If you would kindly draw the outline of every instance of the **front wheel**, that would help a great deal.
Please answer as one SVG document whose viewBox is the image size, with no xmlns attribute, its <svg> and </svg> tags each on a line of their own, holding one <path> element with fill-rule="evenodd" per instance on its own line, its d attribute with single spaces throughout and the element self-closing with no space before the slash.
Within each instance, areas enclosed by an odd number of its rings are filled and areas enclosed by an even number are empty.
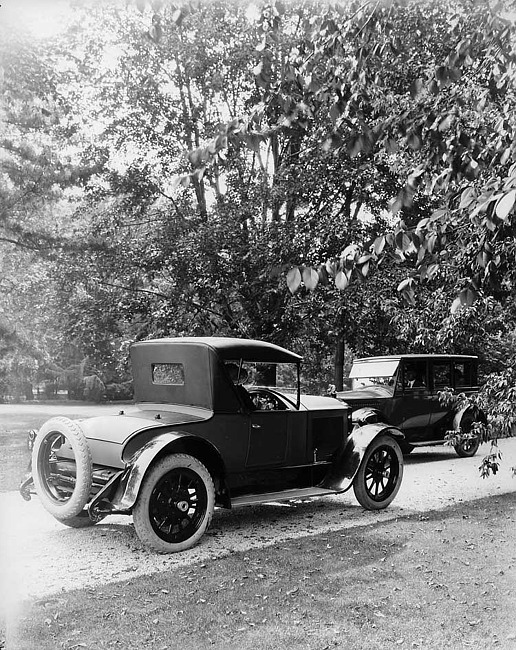
<svg viewBox="0 0 516 650">
<path fill-rule="evenodd" d="M 400 488 L 403 474 L 403 457 L 398 443 L 388 435 L 381 435 L 373 440 L 367 449 L 359 469 L 353 483 L 354 493 L 360 505 L 369 510 L 377 510 L 385 508 L 392 502 Z"/>
<path fill-rule="evenodd" d="M 143 543 L 152 549 L 161 553 L 170 553 L 182 551 L 196 544 L 209 526 L 214 511 L 215 497 L 214 483 L 210 474 L 204 465 L 194 457 L 184 454 L 175 454 L 163 458 L 155 463 L 149 471 L 143 482 L 132 514 L 136 532 Z"/>
</svg>

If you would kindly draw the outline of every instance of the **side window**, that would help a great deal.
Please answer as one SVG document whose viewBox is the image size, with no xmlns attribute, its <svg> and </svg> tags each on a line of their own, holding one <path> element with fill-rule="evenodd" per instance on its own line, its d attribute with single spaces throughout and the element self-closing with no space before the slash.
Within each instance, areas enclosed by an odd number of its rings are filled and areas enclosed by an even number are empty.
<svg viewBox="0 0 516 650">
<path fill-rule="evenodd" d="M 183 364 L 179 363 L 159 363 L 157 364 L 152 364 L 152 380 L 154 384 L 161 385 L 184 385 L 184 371 Z"/>
<path fill-rule="evenodd" d="M 421 359 L 408 359 L 404 361 L 403 372 L 403 386 L 404 390 L 420 388 L 418 389 L 425 388 L 427 384 L 426 369 L 426 361 Z"/>
<path fill-rule="evenodd" d="M 450 361 L 442 362 L 435 361 L 433 364 L 433 368 L 432 372 L 433 378 L 433 383 L 434 389 L 441 389 L 445 387 L 452 387 L 451 374 L 451 365 Z"/>
<path fill-rule="evenodd" d="M 471 360 L 461 361 L 456 360 L 454 363 L 454 380 L 456 388 L 476 386 L 477 380 L 474 365 Z"/>
</svg>

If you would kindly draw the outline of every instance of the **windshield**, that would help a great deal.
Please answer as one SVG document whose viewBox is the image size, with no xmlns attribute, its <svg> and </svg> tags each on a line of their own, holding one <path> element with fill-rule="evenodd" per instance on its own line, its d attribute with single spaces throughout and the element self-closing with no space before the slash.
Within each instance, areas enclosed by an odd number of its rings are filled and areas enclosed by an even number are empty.
<svg viewBox="0 0 516 650">
<path fill-rule="evenodd" d="M 380 386 L 386 388 L 388 391 L 393 393 L 395 388 L 398 369 L 400 364 L 400 360 L 384 360 L 382 361 L 358 361 L 354 363 L 349 376 L 351 383 L 351 389 L 355 390 L 374 386 L 375 387 Z"/>
<path fill-rule="evenodd" d="M 298 372 L 297 364 L 293 363 L 273 363 L 253 362 L 243 361 L 240 366 L 240 361 L 233 361 L 226 365 L 237 365 L 239 368 L 238 379 L 234 379 L 235 383 L 238 383 L 247 387 L 252 387 L 257 386 L 275 388 L 283 392 L 297 394 Z"/>
</svg>

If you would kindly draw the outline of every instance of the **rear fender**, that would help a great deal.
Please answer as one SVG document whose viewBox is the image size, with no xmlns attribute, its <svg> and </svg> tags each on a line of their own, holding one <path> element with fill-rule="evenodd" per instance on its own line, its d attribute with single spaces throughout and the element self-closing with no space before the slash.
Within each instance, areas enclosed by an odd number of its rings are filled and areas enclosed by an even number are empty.
<svg viewBox="0 0 516 650">
<path fill-rule="evenodd" d="M 218 494 L 218 502 L 226 507 L 229 496 L 225 487 L 225 471 L 222 459 L 218 451 L 212 444 L 205 440 L 179 431 L 161 433 L 145 444 L 129 459 L 128 464 L 122 476 L 117 490 L 110 502 L 112 512 L 129 512 L 136 502 L 143 481 L 147 472 L 155 460 L 165 455 L 175 453 L 189 453 L 193 455 L 205 465 L 210 472 L 216 485 Z"/>
<path fill-rule="evenodd" d="M 487 424 L 487 419 L 485 415 L 481 410 L 474 406 L 466 406 L 454 414 L 452 427 L 454 431 L 459 431 L 461 427 L 461 423 L 465 415 L 472 415 L 476 421 L 483 424 Z"/>
<path fill-rule="evenodd" d="M 363 426 L 355 426 L 346 441 L 342 451 L 335 460 L 326 476 L 319 487 L 334 490 L 337 492 L 344 492 L 350 488 L 363 460 L 367 449 L 373 440 L 382 435 L 388 435 L 395 439 L 399 442 L 404 439 L 403 433 L 398 429 L 381 422 L 377 423 L 367 424 Z"/>
</svg>

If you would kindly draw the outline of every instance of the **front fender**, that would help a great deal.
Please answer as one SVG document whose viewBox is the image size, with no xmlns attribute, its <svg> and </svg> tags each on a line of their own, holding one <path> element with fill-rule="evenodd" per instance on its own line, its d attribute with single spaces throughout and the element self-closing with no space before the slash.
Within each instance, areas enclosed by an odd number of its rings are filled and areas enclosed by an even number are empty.
<svg viewBox="0 0 516 650">
<path fill-rule="evenodd" d="M 337 492 L 344 492 L 350 488 L 363 460 L 367 449 L 373 440 L 382 435 L 388 435 L 397 440 L 401 440 L 405 437 L 402 432 L 396 428 L 381 422 L 369 424 L 362 426 L 355 426 L 346 441 L 343 449 L 337 457 L 319 487 L 334 490 Z"/>
<path fill-rule="evenodd" d="M 147 472 L 153 462 L 159 457 L 167 453 L 184 452 L 189 450 L 184 448 L 190 442 L 210 449 L 205 449 L 206 453 L 213 454 L 215 463 L 222 463 L 218 451 L 208 442 L 186 433 L 175 431 L 161 433 L 149 441 L 136 452 L 130 459 L 122 477 L 118 488 L 111 502 L 112 511 L 121 512 L 129 512 L 136 502 L 140 488 Z M 200 458 L 207 465 L 205 458 Z"/>
<path fill-rule="evenodd" d="M 380 410 L 372 407 L 363 407 L 358 409 L 352 413 L 352 420 L 353 424 L 362 427 L 367 424 L 382 423 L 387 424 L 385 421 L 385 417 Z"/>
</svg>

